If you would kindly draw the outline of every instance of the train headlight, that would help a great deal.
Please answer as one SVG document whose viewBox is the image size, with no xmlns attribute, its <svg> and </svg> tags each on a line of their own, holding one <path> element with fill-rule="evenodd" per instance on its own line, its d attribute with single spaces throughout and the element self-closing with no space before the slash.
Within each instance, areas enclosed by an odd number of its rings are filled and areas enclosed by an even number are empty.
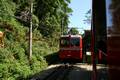
<svg viewBox="0 0 120 80">
<path fill-rule="evenodd" d="M 86 55 L 91 56 L 91 52 L 86 52 Z"/>
</svg>

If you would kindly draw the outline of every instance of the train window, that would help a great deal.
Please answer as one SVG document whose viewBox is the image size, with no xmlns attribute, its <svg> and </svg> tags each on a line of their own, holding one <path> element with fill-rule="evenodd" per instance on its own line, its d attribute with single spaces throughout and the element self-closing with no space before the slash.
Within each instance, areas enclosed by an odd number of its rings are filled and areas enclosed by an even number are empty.
<svg viewBox="0 0 120 80">
<path fill-rule="evenodd" d="M 60 45 L 64 47 L 69 46 L 69 40 L 65 38 L 64 38 L 60 40 Z"/>
<path fill-rule="evenodd" d="M 120 34 L 120 1 L 118 0 L 106 0 L 106 4 L 107 14 L 107 36 L 119 36 Z"/>
<path fill-rule="evenodd" d="M 70 40 L 71 46 L 79 46 L 80 44 L 80 39 L 78 38 L 71 38 L 71 42 Z"/>
</svg>

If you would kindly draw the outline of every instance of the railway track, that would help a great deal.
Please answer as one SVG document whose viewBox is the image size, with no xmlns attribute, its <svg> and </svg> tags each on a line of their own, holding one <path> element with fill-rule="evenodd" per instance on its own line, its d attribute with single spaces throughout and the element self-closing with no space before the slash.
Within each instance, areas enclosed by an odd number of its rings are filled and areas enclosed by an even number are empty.
<svg viewBox="0 0 120 80">
<path fill-rule="evenodd" d="M 67 80 L 69 73 L 71 70 L 72 68 L 73 70 L 73 65 L 65 64 L 66 65 L 61 65 L 56 68 L 53 72 L 46 76 L 43 80 Z"/>
<path fill-rule="evenodd" d="M 92 65 L 84 64 L 59 64 L 57 65 L 49 66 L 45 72 L 39 74 L 30 78 L 29 80 L 80 80 L 78 79 L 85 80 L 91 80 L 92 70 Z M 107 67 L 106 67 L 102 65 L 97 65 L 98 73 L 97 72 L 98 76 L 98 80 L 107 80 Z"/>
</svg>

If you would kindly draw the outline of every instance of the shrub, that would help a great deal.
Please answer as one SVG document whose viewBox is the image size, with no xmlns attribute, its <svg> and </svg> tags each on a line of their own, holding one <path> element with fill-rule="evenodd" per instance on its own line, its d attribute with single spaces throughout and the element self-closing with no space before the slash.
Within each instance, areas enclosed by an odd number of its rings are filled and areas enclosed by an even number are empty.
<svg viewBox="0 0 120 80">
<path fill-rule="evenodd" d="M 8 76 L 9 77 L 11 73 L 9 73 L 9 71 L 8 66 L 9 68 L 8 64 L 0 64 L 0 76 L 1 80 L 7 80 Z"/>
<path fill-rule="evenodd" d="M 39 61 L 34 55 L 32 58 L 31 64 L 31 68 L 33 73 L 37 73 L 46 68 L 47 66 L 47 64 L 43 57 L 40 56 Z"/>
</svg>

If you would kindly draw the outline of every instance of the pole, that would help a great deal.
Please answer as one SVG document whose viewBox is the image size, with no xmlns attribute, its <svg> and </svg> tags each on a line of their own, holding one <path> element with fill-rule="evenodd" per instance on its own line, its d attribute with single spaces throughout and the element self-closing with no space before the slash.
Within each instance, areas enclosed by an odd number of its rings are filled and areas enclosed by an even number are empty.
<svg viewBox="0 0 120 80">
<path fill-rule="evenodd" d="M 60 33 L 61 31 L 60 35 L 62 35 L 62 34 L 62 18 L 60 22 L 61 24 L 60 24 L 61 26 Z"/>
<path fill-rule="evenodd" d="M 92 35 L 91 42 L 91 46 L 92 60 L 92 64 L 93 68 L 92 66 L 93 69 L 92 80 L 97 80 L 97 73 L 96 66 L 96 62 L 95 49 L 95 26 L 96 28 L 95 23 L 95 17 L 96 19 L 95 10 L 95 6 L 96 8 L 95 3 L 96 0 L 92 0 L 92 15 L 91 28 L 91 37 Z"/>
<path fill-rule="evenodd" d="M 29 34 L 29 60 L 31 60 L 32 54 L 32 14 L 33 8 L 33 4 L 32 0 L 30 0 L 30 21 Z"/>
</svg>

